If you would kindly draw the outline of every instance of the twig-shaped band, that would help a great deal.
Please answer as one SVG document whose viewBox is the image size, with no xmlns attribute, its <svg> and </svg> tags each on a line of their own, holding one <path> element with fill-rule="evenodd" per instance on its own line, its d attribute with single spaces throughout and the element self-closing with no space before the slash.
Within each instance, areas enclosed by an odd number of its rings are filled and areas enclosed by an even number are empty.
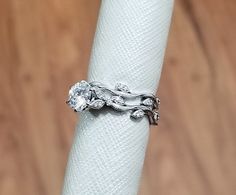
<svg viewBox="0 0 236 195">
<path fill-rule="evenodd" d="M 136 94 L 137 93 L 132 93 L 126 85 L 119 83 L 117 83 L 114 89 L 112 89 L 99 82 L 91 82 L 89 83 L 83 80 L 71 86 L 69 93 L 69 97 L 67 103 L 74 111 L 79 112 L 90 109 L 100 109 L 105 106 L 111 107 L 117 111 L 131 111 L 131 118 L 138 119 L 144 117 L 145 115 L 148 117 L 150 124 L 157 125 L 159 118 L 159 112 L 158 112 L 160 101 L 155 95 L 142 93 Z M 135 101 L 137 103 L 131 103 Z"/>
</svg>

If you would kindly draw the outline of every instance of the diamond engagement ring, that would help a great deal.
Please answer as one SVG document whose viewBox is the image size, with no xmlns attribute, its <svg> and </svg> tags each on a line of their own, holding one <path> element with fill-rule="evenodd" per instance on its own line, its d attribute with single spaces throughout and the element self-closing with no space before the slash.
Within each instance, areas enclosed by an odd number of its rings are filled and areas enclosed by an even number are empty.
<svg viewBox="0 0 236 195">
<path fill-rule="evenodd" d="M 157 125 L 159 118 L 159 111 L 158 113 L 160 101 L 155 95 L 142 93 L 138 94 L 133 93 L 129 90 L 128 86 L 121 83 L 117 83 L 114 89 L 109 88 L 103 84 L 99 82 L 87 82 L 83 80 L 71 86 L 69 93 L 69 97 L 66 103 L 76 112 L 80 112 L 91 109 L 100 109 L 105 106 L 110 107 L 117 111 L 123 112 L 128 111 L 131 113 L 130 116 L 131 118 L 136 119 L 142 118 L 146 115 L 148 117 L 150 124 Z"/>
</svg>

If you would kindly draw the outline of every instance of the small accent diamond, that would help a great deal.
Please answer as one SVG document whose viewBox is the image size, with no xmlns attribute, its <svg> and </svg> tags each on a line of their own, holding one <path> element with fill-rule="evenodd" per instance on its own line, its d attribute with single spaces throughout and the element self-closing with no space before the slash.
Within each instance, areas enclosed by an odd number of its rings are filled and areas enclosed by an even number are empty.
<svg viewBox="0 0 236 195">
<path fill-rule="evenodd" d="M 151 98 L 147 98 L 141 102 L 143 103 L 141 104 L 148 106 L 152 106 L 154 102 Z"/>
<path fill-rule="evenodd" d="M 136 118 L 140 118 L 143 117 L 145 113 L 144 112 L 144 111 L 140 109 L 135 111 L 131 114 L 132 117 L 138 119 Z"/>
<path fill-rule="evenodd" d="M 159 119 L 161 117 L 159 116 L 159 112 L 154 111 L 156 112 L 153 113 L 153 117 L 156 123 Z"/>
<path fill-rule="evenodd" d="M 125 101 L 123 100 L 125 99 L 120 96 L 113 96 L 111 99 L 112 101 L 118 104 L 119 104 L 123 105 Z"/>
<path fill-rule="evenodd" d="M 103 107 L 105 103 L 103 100 L 98 100 L 100 99 L 96 100 L 95 100 L 89 104 L 89 107 L 95 109 L 99 109 Z"/>
<path fill-rule="evenodd" d="M 82 81 L 78 83 L 77 83 L 70 88 L 69 93 L 69 98 L 67 102 L 69 106 L 75 110 L 75 111 L 80 112 L 86 109 L 87 105 L 87 104 L 90 100 L 91 96 L 91 91 L 89 91 L 90 86 L 86 81 Z"/>
<path fill-rule="evenodd" d="M 125 85 L 121 83 L 117 83 L 115 87 L 116 90 L 126 92 L 130 92 L 130 91 L 127 85 Z"/>
</svg>

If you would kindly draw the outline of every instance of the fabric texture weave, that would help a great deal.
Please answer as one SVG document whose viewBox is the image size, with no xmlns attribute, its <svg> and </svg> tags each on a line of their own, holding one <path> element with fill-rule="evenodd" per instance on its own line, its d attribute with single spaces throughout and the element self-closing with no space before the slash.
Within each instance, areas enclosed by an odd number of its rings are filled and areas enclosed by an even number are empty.
<svg viewBox="0 0 236 195">
<path fill-rule="evenodd" d="M 159 82 L 172 12 L 173 4 L 173 0 L 130 0 L 126 1 L 122 0 L 103 0 L 101 5 L 89 68 L 88 81 L 98 81 L 103 83 L 110 87 L 114 87 L 117 82 L 128 85 L 132 92 L 140 92 L 155 93 Z M 62 195 L 132 195 L 137 193 L 144 160 L 146 147 L 149 134 L 149 124 L 146 117 L 138 121 L 131 120 L 128 113 L 120 113 L 104 109 L 103 111 L 93 112 L 86 112 L 81 114 L 80 121 L 76 129 L 74 142 L 70 154 L 66 172 L 64 186 Z"/>
</svg>

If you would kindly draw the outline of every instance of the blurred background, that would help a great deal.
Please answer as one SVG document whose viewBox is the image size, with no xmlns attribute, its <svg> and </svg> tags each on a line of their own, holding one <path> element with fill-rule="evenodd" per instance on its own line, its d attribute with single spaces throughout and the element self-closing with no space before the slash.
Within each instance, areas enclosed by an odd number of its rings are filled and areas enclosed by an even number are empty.
<svg viewBox="0 0 236 195">
<path fill-rule="evenodd" d="M 0 0 L 0 134 L 0 195 L 59 195 L 61 190 L 66 163 L 72 140 L 77 117 L 65 104 L 68 88 L 72 83 L 86 78 L 88 62 L 100 4 L 99 0 L 72 0 L 68 1 L 54 0 Z M 163 72 L 158 93 L 162 101 L 161 110 L 162 115 L 160 125 L 152 128 L 140 188 L 140 195 L 236 195 L 236 37 L 236 0 L 176 0 Z"/>
</svg>

